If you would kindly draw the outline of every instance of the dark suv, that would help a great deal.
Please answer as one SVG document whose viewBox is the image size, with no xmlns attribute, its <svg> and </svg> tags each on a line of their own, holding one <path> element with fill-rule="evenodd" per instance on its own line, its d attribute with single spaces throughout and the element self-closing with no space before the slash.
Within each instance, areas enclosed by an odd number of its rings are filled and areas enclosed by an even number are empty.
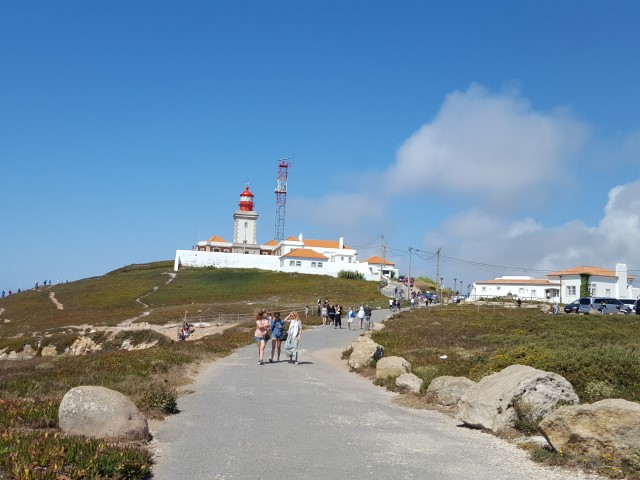
<svg viewBox="0 0 640 480">
<path fill-rule="evenodd" d="M 640 315 L 640 299 L 637 299 L 633 307 L 633 309 L 637 315 Z"/>
<path fill-rule="evenodd" d="M 577 300 L 572 301 L 574 302 L 569 303 L 564 306 L 564 312 L 567 313 L 578 313 L 579 307 L 579 299 Z"/>
</svg>

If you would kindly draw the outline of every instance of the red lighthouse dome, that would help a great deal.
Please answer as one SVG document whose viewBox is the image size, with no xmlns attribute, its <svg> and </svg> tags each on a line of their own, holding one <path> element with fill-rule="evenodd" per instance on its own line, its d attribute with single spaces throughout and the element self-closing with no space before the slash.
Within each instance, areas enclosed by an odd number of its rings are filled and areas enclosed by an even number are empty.
<svg viewBox="0 0 640 480">
<path fill-rule="evenodd" d="M 240 199 L 239 206 L 241 211 L 253 211 L 253 203 L 254 195 L 250 191 L 248 185 L 247 185 L 244 191 L 240 195 Z"/>
</svg>

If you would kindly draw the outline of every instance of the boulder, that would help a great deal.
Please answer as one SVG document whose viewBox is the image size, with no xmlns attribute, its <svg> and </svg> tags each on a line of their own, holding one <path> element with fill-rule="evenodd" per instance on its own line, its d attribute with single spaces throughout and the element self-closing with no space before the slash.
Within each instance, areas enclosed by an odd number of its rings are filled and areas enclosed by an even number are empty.
<svg viewBox="0 0 640 480">
<path fill-rule="evenodd" d="M 96 343 L 89 337 L 84 336 L 79 338 L 69 347 L 64 351 L 73 355 L 83 355 L 97 351 L 102 350 L 102 346 Z"/>
<path fill-rule="evenodd" d="M 359 369 L 369 365 L 374 361 L 378 360 L 384 356 L 384 347 L 374 342 L 370 337 L 364 336 L 360 336 L 351 344 L 352 350 L 348 363 L 351 368 Z"/>
<path fill-rule="evenodd" d="M 57 350 L 55 346 L 56 345 L 49 345 L 44 347 L 43 347 L 41 351 L 41 356 L 45 357 L 48 356 L 56 356 L 57 354 Z"/>
<path fill-rule="evenodd" d="M 433 379 L 427 388 L 426 395 L 427 400 L 438 405 L 449 406 L 454 406 L 458 404 L 463 396 L 476 382 L 465 377 L 441 376 Z"/>
<path fill-rule="evenodd" d="M 385 327 L 384 323 L 378 322 L 376 323 L 374 323 L 372 328 L 374 332 L 375 331 L 380 331 L 384 329 Z"/>
<path fill-rule="evenodd" d="M 419 395 L 422 385 L 423 381 L 419 377 L 414 374 L 410 373 L 402 373 L 396 380 L 396 386 L 402 391 L 414 393 Z"/>
<path fill-rule="evenodd" d="M 59 407 L 58 417 L 61 430 L 66 434 L 81 435 L 89 437 L 100 438 L 136 440 L 146 440 L 149 436 L 148 424 L 146 419 L 131 400 L 121 393 L 101 386 L 80 386 L 70 390 L 65 394 Z"/>
<path fill-rule="evenodd" d="M 636 466 L 640 461 L 640 404 L 620 399 L 606 399 L 589 405 L 576 405 L 560 407 L 544 419 L 539 425 L 541 431 L 551 446 L 558 451 L 568 450 L 583 454 L 618 456 Z"/>
<path fill-rule="evenodd" d="M 460 401 L 456 418 L 471 427 L 485 428 L 497 433 L 514 426 L 517 420 L 535 422 L 549 414 L 560 404 L 577 404 L 579 400 L 571 384 L 563 376 L 522 365 L 511 365 L 503 370 L 483 378 L 477 383 L 469 388 Z"/>
<path fill-rule="evenodd" d="M 376 378 L 380 379 L 381 378 L 397 377 L 405 373 L 411 373 L 411 364 L 402 357 L 394 356 L 390 357 L 385 357 L 379 360 L 376 364 Z"/>
</svg>

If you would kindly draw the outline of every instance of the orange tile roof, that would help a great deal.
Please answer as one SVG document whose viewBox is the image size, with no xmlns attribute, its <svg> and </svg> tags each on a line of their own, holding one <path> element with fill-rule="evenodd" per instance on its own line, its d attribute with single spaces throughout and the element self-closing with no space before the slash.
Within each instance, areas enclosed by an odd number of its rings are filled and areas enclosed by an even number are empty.
<svg viewBox="0 0 640 480">
<path fill-rule="evenodd" d="M 310 258 L 323 259 L 327 260 L 329 258 L 313 250 L 301 248 L 293 250 L 282 257 Z"/>
<path fill-rule="evenodd" d="M 375 264 L 394 265 L 396 264 L 379 256 L 372 256 L 362 262 L 377 265 Z"/>
<path fill-rule="evenodd" d="M 303 242 L 305 246 L 320 248 L 330 248 L 339 249 L 340 247 L 339 241 L 327 240 L 322 240 L 304 239 Z M 343 247 L 345 249 L 350 249 L 349 245 L 344 244 Z"/>
<path fill-rule="evenodd" d="M 545 279 L 495 279 L 491 280 L 484 280 L 474 282 L 477 284 L 484 284 L 507 285 L 542 285 L 557 286 L 560 284 L 556 281 L 553 281 Z"/>
<path fill-rule="evenodd" d="M 274 246 L 278 244 L 278 241 L 274 239 L 272 239 L 264 244 L 264 246 Z"/>
<path fill-rule="evenodd" d="M 217 235 L 215 235 L 213 236 L 206 241 L 210 242 L 221 242 L 228 243 L 227 241 Z"/>
<path fill-rule="evenodd" d="M 547 276 L 561 276 L 586 274 L 598 276 L 609 277 L 615 277 L 617 276 L 615 272 L 610 270 L 599 267 L 587 266 L 581 266 L 561 271 L 549 273 Z"/>
<path fill-rule="evenodd" d="M 299 241 L 298 237 L 292 236 L 291 236 L 286 239 L 288 241 Z"/>
</svg>

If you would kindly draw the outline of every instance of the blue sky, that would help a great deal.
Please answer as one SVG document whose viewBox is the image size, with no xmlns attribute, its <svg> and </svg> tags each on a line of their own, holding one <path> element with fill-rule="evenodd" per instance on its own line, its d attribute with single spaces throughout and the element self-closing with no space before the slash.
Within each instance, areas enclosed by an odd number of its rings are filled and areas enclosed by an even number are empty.
<svg viewBox="0 0 640 480">
<path fill-rule="evenodd" d="M 620 261 L 640 276 L 640 33 L 640 4 L 636 1 L 302 1 L 4 1 L 0 5 L 0 143 L 2 220 L 0 224 L 0 289 L 31 288 L 36 280 L 72 280 L 101 274 L 127 264 L 173 259 L 176 251 L 215 234 L 232 241 L 234 211 L 246 182 L 256 196 L 259 242 L 274 238 L 277 159 L 293 157 L 290 169 L 285 234 L 325 239 L 343 238 L 364 257 L 379 253 L 383 235 L 389 257 L 407 273 L 411 249 L 412 274 L 435 277 L 434 251 L 442 249 L 440 268 L 446 287 L 455 279 L 469 281 L 519 274 L 542 277 L 549 271 L 586 264 L 612 269 Z"/>
</svg>

